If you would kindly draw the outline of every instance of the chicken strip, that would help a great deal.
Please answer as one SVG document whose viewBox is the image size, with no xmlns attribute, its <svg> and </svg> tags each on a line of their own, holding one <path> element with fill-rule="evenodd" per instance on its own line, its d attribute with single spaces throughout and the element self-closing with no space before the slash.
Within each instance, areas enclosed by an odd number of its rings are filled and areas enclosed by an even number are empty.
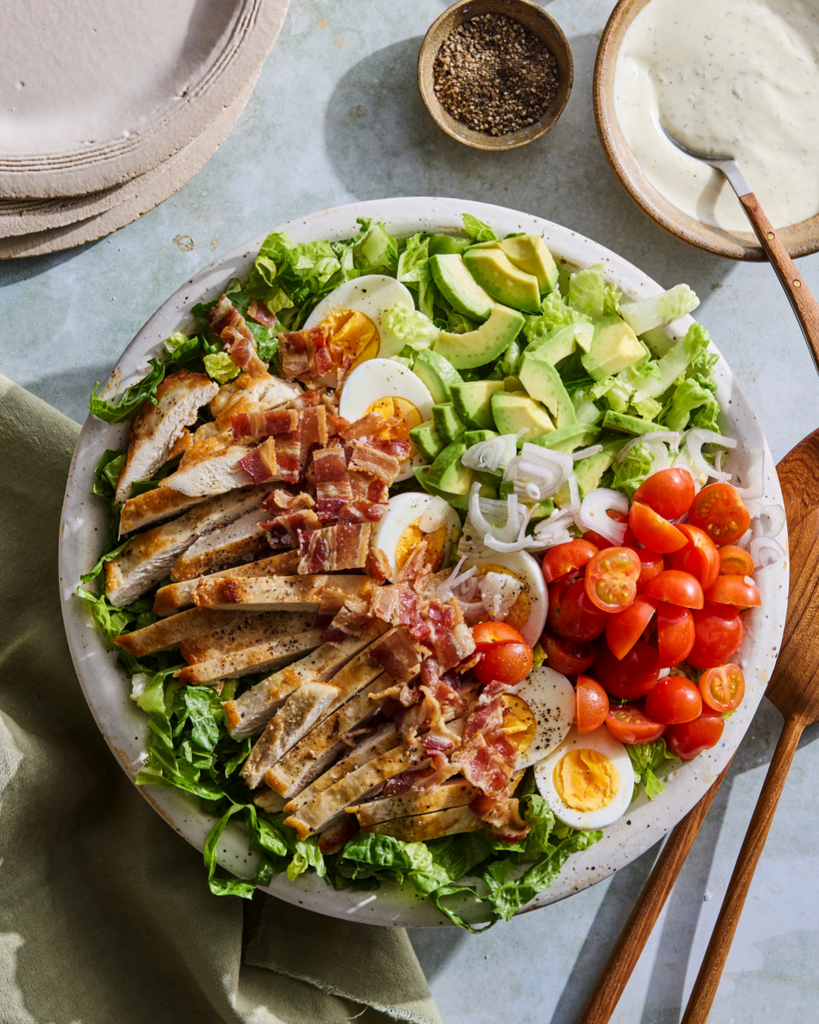
<svg viewBox="0 0 819 1024">
<path fill-rule="evenodd" d="M 171 571 L 171 578 L 176 581 L 188 580 L 254 559 L 265 552 L 270 550 L 266 535 L 259 527 L 259 523 L 264 520 L 264 513 L 259 509 L 254 509 L 217 533 L 205 535 L 193 544 L 174 565 Z"/>
<path fill-rule="evenodd" d="M 274 670 L 291 661 L 295 658 L 320 646 L 321 629 L 313 629 L 293 635 L 280 636 L 243 649 L 226 653 L 210 660 L 196 663 L 181 670 L 177 675 L 181 685 L 198 685 L 211 683 L 223 679 L 240 677 L 247 674 Z"/>
<path fill-rule="evenodd" d="M 233 381 L 221 387 L 210 403 L 210 410 L 214 417 L 217 429 L 221 431 L 230 430 L 232 415 L 239 413 L 249 413 L 274 408 L 301 395 L 303 390 L 299 385 L 283 380 L 273 375 L 265 374 L 254 378 L 247 374 L 242 374 Z"/>
</svg>

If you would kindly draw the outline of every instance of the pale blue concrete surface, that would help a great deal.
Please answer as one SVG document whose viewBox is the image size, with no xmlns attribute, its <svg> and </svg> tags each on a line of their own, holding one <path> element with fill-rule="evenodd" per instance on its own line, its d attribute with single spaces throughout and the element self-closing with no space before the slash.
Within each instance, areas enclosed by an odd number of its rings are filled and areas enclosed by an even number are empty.
<svg viewBox="0 0 819 1024">
<path fill-rule="evenodd" d="M 769 267 L 721 261 L 680 243 L 653 226 L 630 202 L 608 169 L 593 126 L 591 77 L 596 45 L 612 3 L 544 3 L 565 29 L 575 58 L 575 89 L 560 122 L 545 139 L 512 153 L 488 154 L 468 150 L 438 131 L 427 115 L 415 88 L 415 62 L 422 35 L 447 4 L 442 0 L 292 0 L 285 26 L 246 110 L 220 150 L 186 187 L 144 218 L 102 241 L 70 252 L 0 264 L 0 371 L 70 415 L 82 420 L 94 380 L 104 380 L 122 349 L 163 299 L 217 254 L 285 219 L 351 201 L 396 195 L 444 195 L 494 202 L 553 219 L 612 248 L 668 286 L 686 280 L 704 300 L 697 316 L 710 330 L 752 401 L 777 460 L 819 423 L 819 381 L 787 303 Z M 653 850 L 604 884 L 475 938 L 455 931 L 414 932 L 413 940 L 446 1024 L 569 1024 L 575 1019 L 654 861 Z M 819 863 L 816 838 L 819 833 L 819 726 L 804 737 L 743 915 L 711 1019 L 715 1024 L 818 1021 Z M 763 703 L 613 1020 L 622 1024 L 668 1024 L 678 1021 L 697 972 L 780 728 L 779 713 Z M 801 261 L 801 270 L 814 292 L 819 293 L 819 255 Z M 172 240 L 189 235 L 194 247 L 185 253 Z"/>
</svg>

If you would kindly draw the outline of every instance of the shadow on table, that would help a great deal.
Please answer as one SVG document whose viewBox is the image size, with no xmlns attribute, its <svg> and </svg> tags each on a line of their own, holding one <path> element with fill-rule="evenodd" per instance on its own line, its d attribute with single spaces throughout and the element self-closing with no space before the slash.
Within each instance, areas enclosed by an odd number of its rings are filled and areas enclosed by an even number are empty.
<svg viewBox="0 0 819 1024">
<path fill-rule="evenodd" d="M 570 40 L 575 60 L 575 81 L 572 94 L 559 123 L 541 140 L 509 152 L 486 152 L 470 149 L 441 132 L 428 114 L 416 86 L 416 62 L 422 38 L 415 36 L 372 53 L 353 66 L 342 78 L 330 98 L 324 128 L 327 154 L 343 184 L 360 200 L 389 196 L 453 196 L 511 207 L 552 220 L 590 236 L 650 273 L 667 286 L 685 281 L 704 299 L 730 272 L 731 264 L 673 239 L 645 217 L 629 199 L 608 167 L 596 132 L 592 102 L 592 73 L 598 38 L 590 33 Z"/>
</svg>

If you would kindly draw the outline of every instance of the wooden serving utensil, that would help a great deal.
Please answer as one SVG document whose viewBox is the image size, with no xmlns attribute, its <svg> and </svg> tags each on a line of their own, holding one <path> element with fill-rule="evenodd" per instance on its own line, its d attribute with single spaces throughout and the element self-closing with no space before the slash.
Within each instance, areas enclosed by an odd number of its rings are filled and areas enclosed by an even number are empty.
<svg viewBox="0 0 819 1024">
<path fill-rule="evenodd" d="M 819 687 L 812 688 L 813 680 L 819 676 L 819 643 L 815 624 L 819 611 L 819 493 L 819 429 L 790 451 L 777 466 L 789 527 L 790 551 L 790 596 L 780 656 L 766 694 L 786 720 L 718 920 L 682 1024 L 701 1024 L 707 1019 L 750 883 L 767 836 L 780 794 L 803 727 L 819 718 Z M 578 1024 L 606 1024 L 610 1019 L 717 792 L 728 771 L 728 765 L 695 807 L 673 829 L 595 986 L 578 1019 Z"/>
</svg>

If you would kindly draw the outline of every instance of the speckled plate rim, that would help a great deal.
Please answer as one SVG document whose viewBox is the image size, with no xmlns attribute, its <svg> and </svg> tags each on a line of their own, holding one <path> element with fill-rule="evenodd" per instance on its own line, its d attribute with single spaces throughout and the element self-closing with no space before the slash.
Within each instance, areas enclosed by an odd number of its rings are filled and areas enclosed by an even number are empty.
<svg viewBox="0 0 819 1024">
<path fill-rule="evenodd" d="M 527 910 L 556 902 L 609 876 L 648 850 L 692 808 L 728 763 L 748 727 L 771 674 L 780 646 L 787 608 L 789 565 L 787 558 L 757 573 L 764 609 L 750 613 L 739 660 L 746 674 L 747 690 L 743 706 L 727 721 L 722 743 L 669 776 L 666 793 L 650 804 L 641 796 L 595 847 L 571 857 L 554 885 L 528 905 Z M 107 527 L 107 509 L 90 496 L 94 467 L 105 449 L 121 447 L 128 425 L 108 425 L 89 416 L 82 429 L 70 470 L 60 528 L 60 595 L 69 645 L 83 691 L 101 731 L 127 776 L 134 780 L 145 752 L 148 731 L 145 718 L 129 698 L 129 684 L 75 592 L 80 574 L 96 561 Z M 465 211 L 490 224 L 500 234 L 516 231 L 540 233 L 555 255 L 580 266 L 603 262 L 607 279 L 635 299 L 657 294 L 662 288 L 635 266 L 593 241 L 546 220 L 489 204 L 441 198 L 392 198 L 347 205 L 289 221 L 277 228 L 301 242 L 348 237 L 356 232 L 356 217 L 372 217 L 384 222 L 390 232 L 404 236 L 420 231 L 458 231 Z M 215 297 L 231 277 L 247 273 L 265 235 L 260 235 L 207 265 L 169 298 L 148 321 L 123 352 L 102 394 L 110 398 L 145 374 L 149 357 L 160 354 L 163 339 L 190 323 L 193 304 Z M 293 881 L 278 875 L 266 890 L 283 900 L 329 916 L 371 924 L 421 927 L 449 925 L 433 906 L 412 892 L 391 885 L 366 894 L 334 890 L 312 874 Z M 742 443 L 727 465 L 741 485 L 748 480 L 750 449 L 764 450 L 765 502 L 782 504 L 782 496 L 773 460 L 756 416 L 722 356 L 717 366 L 718 396 L 725 414 L 724 428 Z M 200 851 L 214 819 L 180 791 L 139 786 L 140 792 L 177 832 Z M 251 876 L 256 858 L 247 851 L 247 834 L 242 826 L 229 826 L 218 846 L 220 865 L 241 876 Z M 673 324 L 673 334 L 682 335 L 692 321 L 688 316 Z"/>
</svg>

